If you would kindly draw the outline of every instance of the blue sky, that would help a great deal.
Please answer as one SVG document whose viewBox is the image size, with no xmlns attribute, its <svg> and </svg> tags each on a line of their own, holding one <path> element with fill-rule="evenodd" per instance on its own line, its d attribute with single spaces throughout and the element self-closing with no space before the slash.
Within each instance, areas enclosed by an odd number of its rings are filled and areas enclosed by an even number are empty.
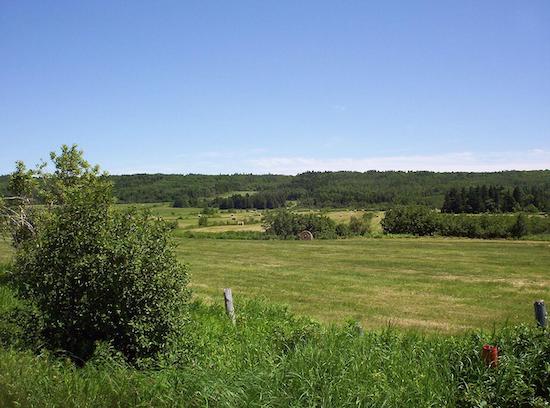
<svg viewBox="0 0 550 408">
<path fill-rule="evenodd" d="M 90 161 L 115 174 L 140 172 L 189 173 L 295 173 L 308 170 L 363 170 L 374 169 L 483 171 L 550 168 L 550 2 L 546 0 L 512 1 L 195 1 L 0 1 L 0 175 L 12 170 L 15 159 L 35 163 L 62 144 L 78 143 Z"/>
</svg>

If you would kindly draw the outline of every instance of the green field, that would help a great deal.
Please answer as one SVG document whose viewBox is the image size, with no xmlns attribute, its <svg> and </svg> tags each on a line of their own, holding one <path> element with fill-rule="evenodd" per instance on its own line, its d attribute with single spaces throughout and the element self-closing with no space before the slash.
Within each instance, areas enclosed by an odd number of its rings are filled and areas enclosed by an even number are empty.
<svg viewBox="0 0 550 408">
<path fill-rule="evenodd" d="M 490 328 L 494 325 L 533 321 L 532 301 L 539 298 L 550 298 L 550 246 L 546 243 L 498 241 L 402 238 L 404 239 L 387 239 L 321 240 L 311 242 L 287 241 L 179 240 L 178 254 L 182 260 L 190 264 L 192 273 L 192 285 L 197 296 L 220 302 L 222 287 L 232 287 L 236 296 L 263 296 L 271 301 L 288 304 L 295 313 L 310 315 L 327 322 L 341 321 L 348 318 L 359 320 L 365 327 L 377 328 L 388 324 L 437 331 L 455 332 L 470 328 Z"/>
<path fill-rule="evenodd" d="M 403 238 L 320 240 L 310 242 L 273 240 L 193 239 L 181 238 L 179 232 L 187 230 L 212 233 L 231 231 L 262 231 L 261 219 L 263 212 L 252 210 L 221 211 L 210 217 L 208 227 L 198 227 L 200 208 L 175 208 L 160 203 L 139 205 L 150 209 L 152 214 L 177 223 L 176 237 L 178 258 L 191 266 L 191 283 L 196 296 L 210 302 L 220 302 L 223 287 L 232 287 L 237 299 L 261 296 L 272 302 L 287 304 L 295 313 L 311 316 L 323 322 L 342 322 L 347 319 L 359 320 L 365 328 L 380 328 L 388 325 L 438 332 L 458 332 L 469 329 L 486 328 L 512 323 L 532 321 L 532 301 L 539 298 L 550 298 L 550 246 L 548 242 L 430 238 Z M 325 213 L 337 222 L 348 222 L 352 215 L 360 216 L 362 211 L 332 210 Z M 7 243 L 0 243 L 0 263 L 7 263 L 12 255 Z M 377 213 L 372 222 L 373 231 L 380 232 L 380 223 L 383 213 Z"/>
<path fill-rule="evenodd" d="M 432 331 L 457 332 L 472 328 L 489 328 L 510 323 L 533 321 L 532 301 L 541 298 L 550 299 L 550 245 L 546 242 L 469 240 L 433 238 L 401 238 L 300 241 L 274 241 L 195 239 L 177 238 L 177 252 L 180 259 L 190 265 L 192 276 L 191 282 L 195 295 L 210 302 L 221 302 L 223 287 L 233 287 L 237 305 L 240 298 L 262 296 L 273 302 L 287 304 L 296 313 L 311 316 L 323 322 L 341 322 L 349 318 L 359 320 L 366 328 L 378 328 L 388 325 Z M 9 261 L 10 248 L 4 243 L 0 248 L 0 262 Z"/>
</svg>

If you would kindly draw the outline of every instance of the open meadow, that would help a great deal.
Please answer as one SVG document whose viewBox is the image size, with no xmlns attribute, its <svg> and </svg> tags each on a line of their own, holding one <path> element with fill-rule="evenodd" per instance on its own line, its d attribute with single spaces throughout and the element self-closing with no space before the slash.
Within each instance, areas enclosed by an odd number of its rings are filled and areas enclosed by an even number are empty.
<svg viewBox="0 0 550 408">
<path fill-rule="evenodd" d="M 426 331 L 453 332 L 533 321 L 532 303 L 536 299 L 550 299 L 550 246 L 548 242 L 463 239 L 435 237 L 327 240 L 304 241 L 209 239 L 188 239 L 180 237 L 177 231 L 188 230 L 200 232 L 261 231 L 261 211 L 236 210 L 219 212 L 209 218 L 210 226 L 198 227 L 200 208 L 172 208 L 164 204 L 148 205 L 153 214 L 178 223 L 176 236 L 178 257 L 190 265 L 192 276 L 191 282 L 195 295 L 210 302 L 222 302 L 222 288 L 232 287 L 237 298 L 263 296 L 271 302 L 288 304 L 293 312 L 313 317 L 324 322 L 342 322 L 347 319 L 358 320 L 365 328 L 379 328 L 389 325 Z M 351 216 L 359 216 L 364 212 L 348 210 L 331 210 L 324 213 L 337 222 L 348 222 Z M 376 233 L 381 231 L 382 212 L 377 212 L 372 220 L 372 230 Z M 302 208 L 301 213 L 314 211 Z"/>
<path fill-rule="evenodd" d="M 310 242 L 292 241 L 249 241 L 205 239 L 201 240 L 181 239 L 177 250 L 180 258 L 191 266 L 192 282 L 195 295 L 217 302 L 222 301 L 222 287 L 232 287 L 238 304 L 239 296 L 263 296 L 272 302 L 288 304 L 293 312 L 312 316 L 326 322 L 338 322 L 350 318 L 360 321 L 364 327 L 378 328 L 391 324 L 396 326 L 434 331 L 456 332 L 472 328 L 486 328 L 512 323 L 533 321 L 532 301 L 541 298 L 550 298 L 550 247 L 548 243 L 443 239 L 431 238 L 402 238 L 396 239 L 319 240 Z"/>
<path fill-rule="evenodd" d="M 532 302 L 536 299 L 550 299 L 550 245 L 546 242 L 428 238 L 399 238 L 298 241 L 267 240 L 195 239 L 176 238 L 178 259 L 190 265 L 191 283 L 195 296 L 214 303 L 222 303 L 222 288 L 233 287 L 237 310 L 240 299 L 261 296 L 272 302 L 287 304 L 293 312 L 313 317 L 323 322 L 342 322 L 347 319 L 355 319 L 367 328 L 380 328 L 388 325 L 438 332 L 453 332 L 533 321 Z M 11 250 L 5 242 L 0 247 L 0 262 L 8 262 Z"/>
</svg>

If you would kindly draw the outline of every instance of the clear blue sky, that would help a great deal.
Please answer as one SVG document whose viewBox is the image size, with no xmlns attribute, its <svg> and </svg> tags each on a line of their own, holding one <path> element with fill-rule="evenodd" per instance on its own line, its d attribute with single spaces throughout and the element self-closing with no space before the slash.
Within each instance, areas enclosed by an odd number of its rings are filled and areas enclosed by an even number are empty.
<svg viewBox="0 0 550 408">
<path fill-rule="evenodd" d="M 494 1 L 203 1 L 0 1 L 0 175 L 11 171 L 16 158 L 33 164 L 61 145 L 76 143 L 84 149 L 89 160 L 116 174 L 140 172 L 201 173 L 294 173 L 306 170 L 369 169 L 485 170 L 550 168 L 550 0 Z"/>
</svg>

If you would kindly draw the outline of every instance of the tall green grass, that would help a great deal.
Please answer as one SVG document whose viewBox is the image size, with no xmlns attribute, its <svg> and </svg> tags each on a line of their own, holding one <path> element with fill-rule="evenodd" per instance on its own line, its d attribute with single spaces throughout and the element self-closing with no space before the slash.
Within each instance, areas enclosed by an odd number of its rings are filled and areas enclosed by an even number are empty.
<svg viewBox="0 0 550 408">
<path fill-rule="evenodd" d="M 188 329 L 193 348 L 187 360 L 165 365 L 162 369 L 138 371 L 128 366 L 121 360 L 102 352 L 82 369 L 77 369 L 69 362 L 45 354 L 37 356 L 28 351 L 2 350 L 0 354 L 0 400 L 2 406 L 45 406 L 78 407 L 113 406 L 203 406 L 243 407 L 262 406 L 407 406 L 411 407 L 450 406 L 453 400 L 453 388 L 446 383 L 452 380 L 447 362 L 439 359 L 440 344 L 436 341 L 414 335 L 400 335 L 391 331 L 361 337 L 354 326 L 323 328 L 311 321 L 295 318 L 284 309 L 255 302 L 244 305 L 236 328 L 230 324 L 220 308 L 195 304 L 193 315 L 195 321 Z"/>
<path fill-rule="evenodd" d="M 256 299 L 237 303 L 237 324 L 232 326 L 221 305 L 208 305 L 197 301 L 191 304 L 191 319 L 182 336 L 186 352 L 169 355 L 157 364 L 141 371 L 129 365 L 107 344 L 100 344 L 93 358 L 82 368 L 77 368 L 69 359 L 34 348 L 30 350 L 23 333 L 4 319 L 20 303 L 5 283 L 4 267 L 0 267 L 0 407 L 333 407 L 548 407 L 550 391 L 550 338 L 547 332 L 533 326 L 506 327 L 490 332 L 471 332 L 453 336 L 404 331 L 389 327 L 366 333 L 353 321 L 327 326 L 310 319 L 292 314 L 287 308 Z M 480 357 L 481 346 L 486 342 L 500 346 L 501 352 L 498 368 L 486 368 Z"/>
<path fill-rule="evenodd" d="M 550 344 L 547 334 L 533 327 L 506 328 L 489 334 L 476 333 L 458 336 L 428 335 L 412 332 L 400 332 L 390 328 L 365 334 L 352 322 L 337 326 L 323 326 L 309 319 L 292 315 L 287 309 L 257 300 L 238 305 L 237 326 L 232 325 L 220 305 L 193 304 L 191 323 L 182 335 L 191 348 L 182 358 L 169 358 L 158 366 L 147 370 L 138 370 L 129 366 L 103 343 L 93 359 L 81 370 L 67 360 L 47 354 L 7 347 L 0 349 L 0 407 L 197 407 L 201 406 L 222 407 L 446 407 L 492 406 L 497 407 L 543 406 L 548 397 Z M 501 346 L 503 355 L 498 369 L 486 368 L 478 355 L 485 340 Z"/>
</svg>

